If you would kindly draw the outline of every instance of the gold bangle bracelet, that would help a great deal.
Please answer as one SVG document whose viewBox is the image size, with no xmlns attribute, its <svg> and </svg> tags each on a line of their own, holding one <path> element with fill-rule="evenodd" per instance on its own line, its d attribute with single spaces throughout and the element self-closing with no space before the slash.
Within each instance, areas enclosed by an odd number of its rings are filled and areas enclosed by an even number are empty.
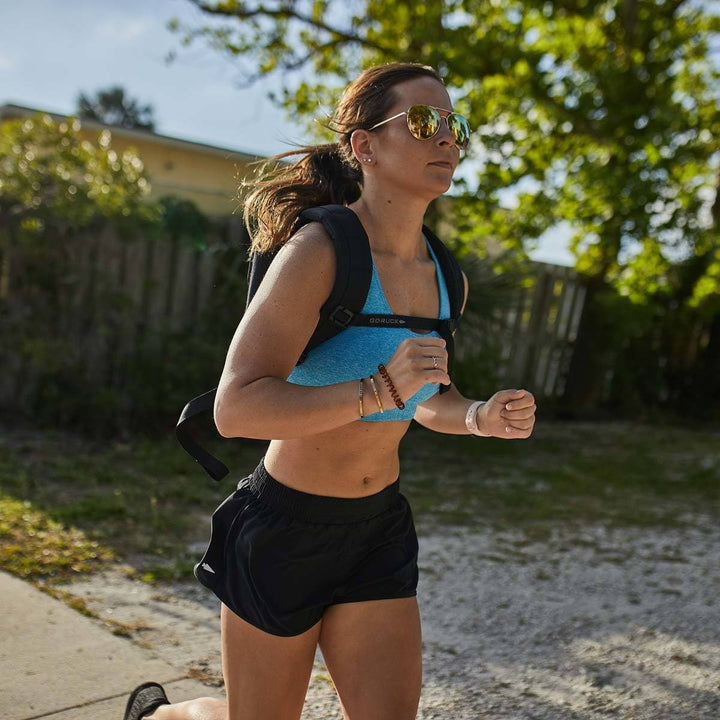
<svg viewBox="0 0 720 720">
<path fill-rule="evenodd" d="M 359 414 L 360 418 L 364 418 L 363 395 L 363 381 L 364 380 L 360 379 L 358 389 L 358 400 Z"/>
<path fill-rule="evenodd" d="M 369 378 L 370 383 L 374 393 L 378 406 L 380 413 L 384 413 L 384 409 L 377 389 L 372 374 Z"/>
</svg>

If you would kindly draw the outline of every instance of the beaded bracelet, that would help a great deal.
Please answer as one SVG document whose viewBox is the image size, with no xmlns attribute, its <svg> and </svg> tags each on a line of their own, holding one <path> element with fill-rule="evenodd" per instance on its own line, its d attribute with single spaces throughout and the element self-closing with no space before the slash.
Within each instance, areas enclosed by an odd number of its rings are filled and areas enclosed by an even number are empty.
<svg viewBox="0 0 720 720">
<path fill-rule="evenodd" d="M 405 404 L 401 399 L 383 363 L 378 365 L 378 370 L 381 376 L 387 385 L 390 393 L 398 409 L 402 410 L 405 409 Z"/>
</svg>

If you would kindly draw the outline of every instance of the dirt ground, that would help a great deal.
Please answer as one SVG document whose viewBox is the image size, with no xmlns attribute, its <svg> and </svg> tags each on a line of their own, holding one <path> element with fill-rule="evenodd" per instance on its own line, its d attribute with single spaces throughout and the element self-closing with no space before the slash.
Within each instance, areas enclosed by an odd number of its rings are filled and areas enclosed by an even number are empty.
<svg viewBox="0 0 720 720">
<path fill-rule="evenodd" d="M 720 718 L 720 567 L 718 560 L 720 528 L 714 518 L 697 516 L 681 529 L 609 529 L 599 526 L 555 527 L 545 539 L 531 541 L 518 531 L 494 532 L 481 528 L 451 528 L 421 536 L 419 601 L 423 618 L 424 680 L 419 719 L 566 720 L 572 719 L 713 720 Z M 128 577 L 120 569 L 60 588 L 85 600 L 89 609 L 168 662 L 208 683 L 221 685 L 219 644 L 218 601 L 195 582 L 153 586 Z M 302 720 L 334 720 L 342 718 L 330 678 L 318 654 Z"/>
</svg>

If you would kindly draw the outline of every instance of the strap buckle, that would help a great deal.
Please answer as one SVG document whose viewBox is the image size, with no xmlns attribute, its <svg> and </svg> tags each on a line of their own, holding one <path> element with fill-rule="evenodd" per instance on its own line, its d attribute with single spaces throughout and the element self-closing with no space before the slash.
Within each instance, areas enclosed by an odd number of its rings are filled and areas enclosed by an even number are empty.
<svg viewBox="0 0 720 720">
<path fill-rule="evenodd" d="M 348 309 L 342 306 L 337 306 L 329 316 L 329 320 L 340 327 L 344 329 L 350 326 L 355 316 L 355 313 Z M 344 313 L 344 316 L 339 316 Z"/>
</svg>

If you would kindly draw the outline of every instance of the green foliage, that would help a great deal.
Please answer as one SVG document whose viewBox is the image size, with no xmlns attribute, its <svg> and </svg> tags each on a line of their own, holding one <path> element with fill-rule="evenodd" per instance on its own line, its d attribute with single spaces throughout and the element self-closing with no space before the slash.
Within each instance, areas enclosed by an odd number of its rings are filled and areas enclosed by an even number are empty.
<svg viewBox="0 0 720 720">
<path fill-rule="evenodd" d="M 50 312 L 47 308 L 68 268 L 57 253 L 46 255 L 54 260 L 45 285 L 29 282 L 27 293 L 14 293 L 11 307 L 0 307 L 0 333 L 3 339 L 0 355 L 14 384 L 11 405 L 16 413 L 26 416 L 39 426 L 72 427 L 94 437 L 106 437 L 140 431 L 166 433 L 173 428 L 181 409 L 189 399 L 216 385 L 223 365 L 225 353 L 239 316 L 225 310 L 242 302 L 245 295 L 245 272 L 236 270 L 244 261 L 244 248 L 225 248 L 217 284 L 202 311 L 194 318 L 191 326 L 174 329 L 167 325 L 160 325 L 144 338 L 136 338 L 134 346 L 115 351 L 119 329 L 138 318 L 138 308 L 130 298 L 96 294 L 91 324 L 74 328 L 72 336 L 66 338 L 62 331 L 68 317 L 82 318 L 82 311 Z M 89 358 L 89 353 L 102 353 L 104 372 L 98 377 Z M 156 242 L 171 242 L 166 235 L 161 235 Z"/>
<path fill-rule="evenodd" d="M 40 115 L 28 120 L 4 123 L 0 128 L 0 363 L 4 369 L 5 403 L 14 413 L 31 418 L 37 425 L 73 427 L 95 436 L 172 427 L 187 399 L 216 383 L 237 315 L 221 311 L 244 297 L 243 248 L 212 248 L 212 253 L 224 253 L 216 284 L 204 312 L 194 319 L 193 328 L 158 327 L 149 337 L 139 333 L 131 345 L 120 347 L 123 328 L 135 327 L 141 314 L 137 299 L 122 294 L 83 253 L 100 253 L 104 230 L 110 225 L 129 246 L 142 234 L 152 243 L 184 243 L 204 253 L 208 237 L 214 230 L 209 220 L 189 201 L 165 197 L 158 203 L 148 203 L 149 182 L 136 152 L 114 153 L 109 132 L 99 134 L 97 145 L 81 139 L 79 121 L 56 124 L 50 117 Z M 91 280 L 79 276 L 80 268 L 93 275 Z"/>
<path fill-rule="evenodd" d="M 659 0 L 563 2 L 460 0 L 442 3 L 419 3 L 408 0 L 367 0 L 350 3 L 291 0 L 275 7 L 258 2 L 193 2 L 208 16 L 208 25 L 196 29 L 172 22 L 186 44 L 203 38 L 238 61 L 247 83 L 272 74 L 281 78 L 284 91 L 276 98 L 293 117 L 307 116 L 316 133 L 318 112 L 364 67 L 386 61 L 418 61 L 439 68 L 458 109 L 468 115 L 477 132 L 465 165 L 471 166 L 456 193 L 465 199 L 459 235 L 473 247 L 489 237 L 510 248 L 525 249 L 547 229 L 564 220 L 574 228 L 579 271 L 619 284 L 627 268 L 634 278 L 633 298 L 653 293 L 664 277 L 672 258 L 718 248 L 717 234 L 707 217 L 709 199 L 714 192 L 720 130 L 718 69 L 711 62 L 708 45 L 720 30 L 720 19 L 693 2 Z M 694 304 L 719 290 L 715 265 L 697 280 Z M 510 187 L 517 192 L 517 206 L 508 209 L 501 195 Z"/>
<path fill-rule="evenodd" d="M 162 221 L 164 229 L 169 233 L 172 238 L 181 238 L 186 241 L 196 250 L 206 250 L 206 239 L 210 226 L 208 219 L 197 207 L 192 201 L 187 200 L 172 196 L 166 196 L 159 200 L 162 210 Z"/>
<path fill-rule="evenodd" d="M 20 240 L 26 235 L 36 235 L 51 227 L 61 234 L 72 229 L 92 227 L 109 220 L 127 230 L 158 221 L 158 209 L 146 201 L 150 186 L 142 162 L 136 152 L 128 149 L 121 154 L 112 149 L 112 134 L 106 130 L 98 134 L 97 145 L 82 139 L 80 134 L 81 122 L 75 119 L 57 124 L 49 115 L 38 114 L 28 119 L 7 121 L 0 125 L 0 231 L 10 232 Z"/>
<path fill-rule="evenodd" d="M 205 28 L 173 26 L 187 44 L 204 39 L 239 62 L 248 83 L 267 76 L 279 77 L 282 89 L 274 98 L 294 119 L 305 118 L 312 137 L 328 139 L 317 124 L 348 82 L 367 66 L 390 61 L 422 62 L 438 68 L 457 109 L 468 117 L 475 132 L 455 184 L 452 210 L 444 209 L 461 254 L 485 256 L 502 248 L 508 252 L 495 266 L 502 273 L 519 267 L 543 232 L 563 222 L 572 228 L 576 267 L 589 286 L 589 304 L 574 352 L 565 403 L 570 411 L 590 410 L 605 401 L 615 411 L 631 413 L 654 406 L 706 415 L 703 388 L 716 388 L 720 358 L 720 175 L 720 74 L 709 49 L 720 33 L 720 17 L 705 4 L 681 0 L 509 0 L 453 0 L 423 4 L 409 0 L 358 0 L 351 2 L 288 0 L 277 7 L 254 0 L 226 2 L 193 1 L 209 19 Z M 498 330 L 470 344 L 483 350 L 472 359 L 461 353 L 457 376 L 469 392 L 481 391 L 497 370 Z"/>
<path fill-rule="evenodd" d="M 65 581 L 74 576 L 105 569 L 110 562 L 121 560 L 150 565 L 145 570 L 168 578 L 171 571 L 191 578 L 192 571 L 187 552 L 188 544 L 206 540 L 209 532 L 209 514 L 233 489 L 232 477 L 221 484 L 212 482 L 167 432 L 162 440 L 151 441 L 137 434 L 129 443 L 114 441 L 89 441 L 87 437 L 57 429 L 31 432 L 16 427 L 4 427 L 0 439 L 0 568 L 20 576 L 42 582 Z M 258 442 L 226 442 L 220 455 L 234 473 L 235 481 L 254 467 L 263 453 Z"/>
<path fill-rule="evenodd" d="M 470 290 L 460 328 L 457 333 L 454 381 L 467 397 L 490 397 L 503 382 L 503 346 L 511 329 L 506 324 L 510 309 L 517 303 L 519 288 L 527 281 L 530 268 L 516 263 L 513 254 L 506 254 L 491 259 L 469 252 L 459 258 L 461 266 L 468 279 Z"/>
<path fill-rule="evenodd" d="M 117 125 L 122 127 L 154 131 L 153 109 L 151 105 L 140 106 L 136 100 L 126 97 L 124 89 L 118 85 L 104 90 L 98 90 L 93 98 L 82 93 L 78 96 L 77 103 L 78 113 L 81 118 L 94 120 L 106 124 Z"/>
<path fill-rule="evenodd" d="M 420 428 L 409 433 L 401 446 L 404 492 L 411 501 L 421 533 L 448 525 L 511 527 L 531 537 L 589 523 L 599 523 L 606 527 L 683 526 L 701 515 L 714 519 L 720 506 L 720 460 L 717 429 L 631 423 L 559 423 L 539 422 L 531 439 L 521 443 L 430 433 Z"/>
</svg>

